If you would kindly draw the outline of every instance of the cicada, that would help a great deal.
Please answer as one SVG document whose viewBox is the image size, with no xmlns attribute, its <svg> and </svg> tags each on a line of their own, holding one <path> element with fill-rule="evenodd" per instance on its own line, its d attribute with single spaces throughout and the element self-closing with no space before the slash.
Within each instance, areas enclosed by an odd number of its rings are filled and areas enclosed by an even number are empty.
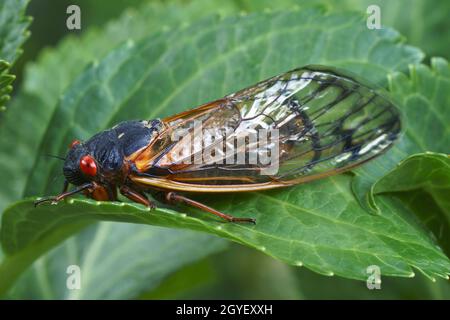
<svg viewBox="0 0 450 320">
<path fill-rule="evenodd" d="M 163 119 L 125 121 L 95 135 L 85 142 L 74 140 L 64 160 L 63 173 L 65 177 L 64 190 L 60 195 L 39 200 L 35 203 L 57 202 L 69 196 L 82 192 L 94 199 L 102 201 L 117 201 L 117 191 L 127 198 L 151 208 L 156 205 L 147 195 L 172 204 L 179 203 L 199 208 L 232 222 L 255 222 L 252 218 L 236 217 L 216 210 L 190 198 L 185 194 L 204 193 L 250 192 L 285 187 L 326 177 L 352 169 L 381 154 L 394 144 L 402 129 L 399 112 L 385 96 L 364 81 L 359 80 L 345 72 L 321 66 L 306 66 L 276 76 L 220 99 Z M 73 190 L 68 191 L 69 184 L 76 186 Z"/>
</svg>

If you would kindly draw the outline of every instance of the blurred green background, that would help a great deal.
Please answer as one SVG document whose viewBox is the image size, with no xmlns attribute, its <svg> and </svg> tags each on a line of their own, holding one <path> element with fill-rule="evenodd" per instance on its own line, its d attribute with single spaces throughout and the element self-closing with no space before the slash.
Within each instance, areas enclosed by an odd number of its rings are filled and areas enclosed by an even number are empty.
<svg viewBox="0 0 450 320">
<path fill-rule="evenodd" d="M 237 8 L 243 12 L 255 10 L 267 10 L 288 9 L 296 5 L 322 5 L 335 11 L 342 10 L 355 10 L 365 12 L 368 5 L 375 4 L 381 8 L 383 25 L 393 27 L 406 37 L 409 44 L 419 47 L 426 53 L 427 57 L 438 56 L 450 58 L 449 10 L 448 0 L 402 0 L 398 1 L 380 0 L 345 0 L 341 1 L 323 0 L 289 0 L 269 1 L 265 0 L 253 1 L 228 0 L 223 2 L 216 1 L 217 13 L 226 13 L 230 7 Z M 54 46 L 66 35 L 80 34 L 91 28 L 100 28 L 108 22 L 119 17 L 127 9 L 136 9 L 146 3 L 151 2 L 165 4 L 175 3 L 188 4 L 192 1 L 136 0 L 121 1 L 117 0 L 103 1 L 81 0 L 70 1 L 66 0 L 40 0 L 29 2 L 27 13 L 35 19 L 30 28 L 32 35 L 24 45 L 24 53 L 15 66 L 13 70 L 20 81 L 23 68 L 27 61 L 36 59 L 40 51 L 47 46 Z M 82 8 L 82 30 L 69 31 L 66 27 L 66 8 L 73 3 Z"/>
<path fill-rule="evenodd" d="M 428 298 L 449 298 L 450 294 L 448 283 L 441 281 L 436 285 L 420 275 L 413 279 L 383 279 L 382 290 L 368 290 L 364 282 L 321 276 L 303 268 L 291 267 L 260 253 L 245 247 L 230 243 L 229 248 L 192 264 L 170 275 L 155 289 L 138 297 L 147 299 L 160 298 L 196 298 L 293 299 L 314 298 L 318 299 L 349 298 L 363 299 L 380 298 L 403 298 L 407 299 Z M 369 4 L 378 4 L 382 11 L 382 24 L 395 28 L 406 37 L 408 43 L 421 48 L 427 54 L 427 59 L 432 56 L 440 56 L 450 59 L 449 1 L 427 1 L 423 0 L 383 1 L 376 0 L 313 1 L 216 1 L 217 13 L 227 12 L 230 7 L 237 8 L 241 11 L 287 9 L 296 5 L 315 4 L 329 7 L 336 11 L 352 9 L 364 12 Z M 30 2 L 26 13 L 34 18 L 30 28 L 31 35 L 23 47 L 24 52 L 11 71 L 18 76 L 14 86 L 15 90 L 20 88 L 27 63 L 35 61 L 45 48 L 54 47 L 66 36 L 78 37 L 92 28 L 101 28 L 110 21 L 117 18 L 131 8 L 138 9 L 146 0 L 114 1 L 62 0 L 39 0 Z M 69 31 L 65 26 L 67 16 L 65 10 L 69 4 L 77 4 L 82 10 L 82 29 L 78 31 Z M 176 1 L 178 6 L 191 1 Z M 171 4 L 175 1 L 151 1 Z"/>
</svg>

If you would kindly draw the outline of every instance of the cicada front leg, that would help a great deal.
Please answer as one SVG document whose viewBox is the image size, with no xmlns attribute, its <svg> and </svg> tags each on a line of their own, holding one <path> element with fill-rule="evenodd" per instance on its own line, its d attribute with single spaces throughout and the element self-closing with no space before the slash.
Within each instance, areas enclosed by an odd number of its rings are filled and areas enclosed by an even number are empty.
<svg viewBox="0 0 450 320">
<path fill-rule="evenodd" d="M 68 197 L 87 190 L 91 190 L 95 188 L 93 183 L 87 183 L 80 186 L 70 191 L 66 191 L 68 187 L 68 183 L 65 183 L 64 186 L 63 191 L 60 195 L 48 197 L 35 201 L 34 204 L 35 207 L 41 204 L 46 202 L 50 202 L 53 204 L 58 202 Z"/>
</svg>

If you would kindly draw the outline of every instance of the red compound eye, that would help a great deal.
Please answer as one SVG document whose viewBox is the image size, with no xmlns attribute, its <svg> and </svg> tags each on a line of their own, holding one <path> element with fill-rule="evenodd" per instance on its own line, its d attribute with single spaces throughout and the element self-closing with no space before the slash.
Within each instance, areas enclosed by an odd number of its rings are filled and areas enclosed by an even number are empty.
<svg viewBox="0 0 450 320">
<path fill-rule="evenodd" d="M 85 156 L 83 156 L 80 161 L 80 168 L 83 173 L 88 176 L 95 176 L 97 172 L 97 167 L 95 161 L 91 156 L 87 155 Z"/>
<path fill-rule="evenodd" d="M 75 146 L 81 143 L 79 140 L 73 140 L 69 146 L 70 150 L 71 149 Z"/>
</svg>

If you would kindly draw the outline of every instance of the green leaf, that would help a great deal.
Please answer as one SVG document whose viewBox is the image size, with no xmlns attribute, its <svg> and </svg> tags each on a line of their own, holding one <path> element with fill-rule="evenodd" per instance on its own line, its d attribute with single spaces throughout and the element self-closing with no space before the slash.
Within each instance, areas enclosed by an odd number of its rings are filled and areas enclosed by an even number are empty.
<svg viewBox="0 0 450 320">
<path fill-rule="evenodd" d="M 27 29 L 31 21 L 31 18 L 25 16 L 25 10 L 29 0 L 3 0 L 0 4 L 0 57 L 10 63 L 15 61 L 22 52 L 20 48 L 21 46 L 29 35 Z"/>
<path fill-rule="evenodd" d="M 174 273 L 168 277 L 157 287 L 139 296 L 138 299 L 143 299 L 147 300 L 154 299 L 192 299 L 191 294 L 197 290 L 201 289 L 217 281 L 217 271 L 215 267 L 208 258 L 207 258 L 186 267 Z M 232 268 L 233 271 L 235 269 L 235 265 Z"/>
<path fill-rule="evenodd" d="M 11 84 L 14 80 L 15 76 L 8 73 L 11 65 L 15 62 L 22 51 L 20 49 L 22 45 L 29 36 L 27 29 L 31 21 L 31 18 L 24 15 L 28 0 L 5 0 L 0 2 L 0 112 L 5 110 L 4 104 L 9 100 L 9 94 L 12 90 Z"/>
<path fill-rule="evenodd" d="M 174 227 L 181 227 L 210 232 L 255 248 L 290 264 L 303 265 L 319 273 L 329 275 L 335 274 L 347 277 L 362 279 L 366 278 L 365 268 L 373 263 L 382 267 L 384 276 L 414 276 L 410 265 L 431 276 L 435 275 L 445 277 L 445 273 L 449 266 L 448 260 L 426 235 L 407 216 L 408 212 L 395 199 L 385 198 L 383 216 L 372 216 L 363 211 L 354 200 L 349 189 L 350 177 L 344 175 L 318 182 L 310 186 L 300 186 L 281 191 L 268 192 L 238 197 L 227 196 L 213 203 L 217 208 L 234 213 L 239 216 L 250 215 L 257 218 L 258 224 L 254 226 L 227 224 L 200 213 L 190 216 L 186 216 L 167 209 L 160 209 L 150 212 L 138 205 L 130 204 L 98 203 L 88 200 L 71 199 L 68 204 L 34 209 L 31 200 L 18 203 L 5 212 L 1 236 L 5 252 L 13 257 L 32 245 L 40 247 L 40 242 L 49 243 L 48 238 L 53 236 L 49 231 L 69 229 L 73 223 L 93 219 L 122 221 Z M 348 187 L 344 190 L 340 189 L 345 183 Z M 344 197 L 339 201 L 337 197 Z"/>
<path fill-rule="evenodd" d="M 167 26 L 171 24 L 176 25 L 182 20 L 186 22 L 199 16 L 215 10 L 209 1 L 198 1 L 179 6 L 156 3 L 149 3 L 137 10 L 127 10 L 119 20 L 110 23 L 102 30 L 93 29 L 86 32 L 80 37 L 69 36 L 55 49 L 45 49 L 36 63 L 29 63 L 25 72 L 25 78 L 20 91 L 13 101 L 13 107 L 7 111 L 5 120 L 0 130 L 0 143 L 5 151 L 0 156 L 5 165 L 0 167 L 0 174 L 5 180 L 9 180 L 8 186 L 2 187 L 0 191 L 0 211 L 13 200 L 23 197 L 25 184 L 33 163 L 29 161 L 29 155 L 38 154 L 39 142 L 43 136 L 61 94 L 75 77 L 79 75 L 89 63 L 98 59 L 125 40 L 136 39 L 151 33 L 162 25 Z M 8 269 L 14 275 L 6 278 L 10 285 L 30 262 L 51 246 L 33 253 L 33 248 L 23 255 L 31 259 L 8 259 L 3 266 L 13 263 L 14 267 Z M 30 275 L 21 280 L 19 285 L 26 287 L 28 282 L 41 283 L 38 275 L 42 274 L 42 266 L 36 264 L 33 270 L 29 271 Z M 218 239 L 206 239 L 204 235 L 199 234 L 197 239 L 204 239 L 203 250 L 208 253 L 218 249 Z M 132 226 L 120 224 L 123 229 L 131 235 L 145 227 L 137 225 Z M 62 255 L 53 254 L 44 258 L 49 264 L 61 263 Z M 70 238 L 59 251 L 70 250 L 74 245 Z M 37 286 L 35 298 L 43 298 L 45 290 Z M 62 239 L 82 229 L 86 224 L 82 225 L 61 237 Z M 147 226 L 148 238 L 140 239 L 145 243 L 151 239 L 152 229 Z M 189 248 L 190 244 L 179 243 L 179 251 L 185 247 Z M 80 237 L 75 237 L 75 245 L 82 246 Z M 95 228 L 100 232 L 103 226 L 98 224 Z M 106 248 L 110 240 L 109 238 L 102 244 Z M 147 287 L 152 287 L 154 283 L 146 282 Z M 134 261 L 130 260 L 128 266 L 132 267 Z M 127 248 L 131 253 L 134 248 Z M 145 262 L 152 263 L 151 258 Z M 147 269 L 146 264 L 141 267 Z M 129 295 L 121 298 L 130 298 Z"/>
<path fill-rule="evenodd" d="M 134 118 L 150 118 L 171 114 L 219 97 L 272 75 L 309 63 L 327 64 L 351 70 L 377 83 L 384 83 L 385 75 L 394 70 L 404 70 L 408 64 L 421 61 L 422 53 L 399 42 L 400 36 L 390 29 L 371 31 L 366 28 L 364 17 L 355 13 L 327 14 L 319 10 L 304 10 L 299 12 L 258 14 L 221 20 L 209 19 L 178 30 L 162 32 L 144 39 L 138 43 L 129 42 L 115 50 L 99 63 L 93 65 L 76 80 L 63 97 L 40 147 L 42 153 L 64 154 L 68 142 L 75 137 L 84 139 L 101 129 L 108 127 L 120 120 Z M 356 202 L 350 188 L 351 176 L 342 175 L 284 190 L 244 195 L 227 195 L 201 200 L 215 207 L 239 216 L 255 216 L 258 222 L 256 226 L 225 224 L 201 213 L 186 217 L 169 210 L 159 209 L 150 213 L 138 205 L 106 203 L 97 205 L 93 201 L 81 200 L 56 206 L 33 209 L 30 201 L 20 202 L 7 210 L 3 216 L 2 242 L 9 255 L 14 256 L 25 250 L 30 244 L 45 240 L 52 230 L 59 230 L 84 219 L 101 219 L 187 228 L 209 232 L 255 248 L 290 264 L 303 265 L 322 274 L 335 274 L 350 278 L 365 279 L 367 266 L 378 263 L 383 269 L 385 275 L 412 276 L 414 267 L 430 277 L 441 276 L 445 278 L 450 269 L 449 260 L 423 230 L 418 227 L 409 211 L 392 196 L 380 196 L 383 215 L 375 217 L 367 214 Z M 59 164 L 38 159 L 28 182 L 26 193 L 40 195 L 56 191 L 50 177 L 59 173 Z"/>
<path fill-rule="evenodd" d="M 419 275 L 413 279 L 395 278 L 384 277 L 382 268 L 381 270 L 380 279 L 381 280 L 380 289 L 375 289 L 369 290 L 366 283 L 334 277 L 330 278 L 321 277 L 305 269 L 296 272 L 297 281 L 293 281 L 304 295 L 304 299 L 331 300 L 416 300 L 420 299 L 435 300 L 449 299 L 450 295 L 450 287 L 448 281 L 443 279 L 439 279 L 435 282 L 431 282 L 425 277 Z M 372 274 L 368 272 L 367 276 Z"/>
<path fill-rule="evenodd" d="M 10 98 L 9 94 L 12 90 L 12 82 L 15 80 L 15 76 L 8 73 L 9 67 L 10 69 L 10 64 L 4 60 L 0 60 L 0 112 L 6 110 L 6 107 L 4 105 Z"/>
<path fill-rule="evenodd" d="M 67 240 L 66 245 L 58 247 L 49 254 L 36 261 L 34 268 L 24 275 L 19 283 L 10 294 L 11 298 L 30 299 L 118 299 L 126 297 L 132 298 L 157 287 L 166 277 L 179 268 L 220 250 L 224 250 L 226 242 L 220 239 L 190 231 L 154 227 L 150 228 L 140 225 L 105 222 L 87 228 L 78 235 Z M 68 276 L 67 270 L 69 266 L 78 266 L 80 271 L 80 290 L 68 289 L 66 283 Z"/>
<path fill-rule="evenodd" d="M 448 43 L 450 43 L 450 33 L 441 31 L 450 29 L 450 24 L 447 13 L 450 12 L 450 3 L 445 0 L 437 0 L 433 1 L 423 0 L 400 0 L 396 1 L 382 0 L 368 0 L 360 1 L 350 0 L 349 5 L 354 9 L 359 8 L 364 11 L 370 5 L 379 5 L 381 13 L 381 20 L 382 26 L 386 26 L 393 27 L 406 37 L 409 44 L 422 48 L 428 56 L 442 56 L 450 60 L 450 53 L 448 49 Z"/>
<path fill-rule="evenodd" d="M 231 246 L 229 250 L 213 258 L 215 272 L 221 276 L 216 280 L 217 284 L 208 288 L 203 289 L 200 296 L 197 292 L 191 293 L 190 297 L 195 294 L 194 298 L 205 299 L 298 299 L 304 300 L 311 299 L 327 300 L 332 299 L 354 299 L 358 300 L 391 299 L 448 299 L 450 295 L 450 284 L 447 280 L 439 279 L 434 282 L 419 274 L 414 278 L 401 278 L 385 277 L 381 268 L 380 272 L 381 288 L 369 290 L 366 281 L 349 280 L 338 277 L 324 277 L 305 268 L 298 268 L 286 265 L 268 257 L 263 257 L 260 252 L 250 250 L 244 247 Z M 366 278 L 375 273 L 370 269 Z M 230 272 L 234 267 L 239 272 Z"/>
<path fill-rule="evenodd" d="M 450 101 L 450 68 L 447 61 L 441 58 L 431 58 L 431 68 L 424 65 L 410 65 L 410 78 L 402 73 L 395 73 L 389 77 L 389 90 L 400 107 L 402 105 L 404 133 L 399 142 L 385 155 L 355 171 L 357 175 L 353 183 L 353 189 L 364 207 L 374 212 L 378 210 L 377 205 L 371 193 L 372 184 L 396 166 L 399 161 L 415 153 L 430 151 L 441 153 L 446 153 L 450 144 L 450 114 L 446 111 Z"/>
<path fill-rule="evenodd" d="M 212 265 L 215 276 L 213 282 L 199 290 L 195 292 L 190 292 L 189 296 L 176 297 L 176 298 L 205 299 L 220 299 L 225 300 L 229 299 L 246 300 L 288 299 L 301 300 L 306 299 L 297 284 L 296 274 L 308 269 L 291 266 L 272 258 L 257 251 L 244 246 L 235 245 L 231 245 L 227 251 L 208 259 Z M 317 278 L 324 278 L 324 282 L 333 279 L 316 274 Z"/>
<path fill-rule="evenodd" d="M 400 193 L 398 196 L 402 199 L 417 216 L 427 229 L 432 231 L 434 236 L 445 251 L 448 256 L 450 253 L 450 204 L 448 196 L 450 193 L 450 160 L 449 155 L 433 153 L 425 153 L 411 156 L 402 161 L 399 165 L 375 183 L 372 187 L 372 194 L 391 193 Z"/>
<path fill-rule="evenodd" d="M 376 194 L 391 192 L 403 192 L 417 189 L 421 189 L 431 195 L 443 212 L 450 214 L 450 199 L 447 198 L 450 193 L 450 160 L 449 156 L 445 154 L 429 153 L 423 154 L 416 154 L 404 160 L 393 170 L 384 176 L 373 185 L 373 193 Z"/>
<path fill-rule="evenodd" d="M 437 0 L 433 1 L 423 0 L 399 0 L 395 1 L 385 0 L 347 0 L 338 2 L 331 0 L 324 0 L 319 2 L 336 10 L 359 10 L 365 13 L 370 5 L 377 5 L 380 9 L 380 18 L 382 27 L 392 27 L 399 31 L 407 40 L 409 44 L 422 48 L 428 56 L 442 56 L 448 59 L 450 58 L 448 47 L 450 40 L 450 34 L 441 30 L 448 30 L 450 26 L 448 15 L 450 8 L 450 3 L 445 0 Z M 312 0 L 311 3 L 317 3 L 317 0 Z"/>
<path fill-rule="evenodd" d="M 388 0 L 342 0 L 338 1 L 332 0 L 279 0 L 275 1 L 269 0 L 235 0 L 234 3 L 242 10 L 248 12 L 252 12 L 256 10 L 289 10 L 296 7 L 315 6 L 321 6 L 328 9 L 333 12 L 356 10 L 366 14 L 369 6 L 374 5 L 380 7 L 380 20 L 382 28 L 390 27 L 395 29 L 401 33 L 407 40 L 409 44 L 422 48 L 428 56 L 440 56 L 450 59 L 450 53 L 448 49 L 448 43 L 450 43 L 450 33 L 442 31 L 450 29 L 450 21 L 448 18 L 448 12 L 450 12 L 450 2 L 446 0 L 398 0 L 394 1 Z"/>
</svg>

